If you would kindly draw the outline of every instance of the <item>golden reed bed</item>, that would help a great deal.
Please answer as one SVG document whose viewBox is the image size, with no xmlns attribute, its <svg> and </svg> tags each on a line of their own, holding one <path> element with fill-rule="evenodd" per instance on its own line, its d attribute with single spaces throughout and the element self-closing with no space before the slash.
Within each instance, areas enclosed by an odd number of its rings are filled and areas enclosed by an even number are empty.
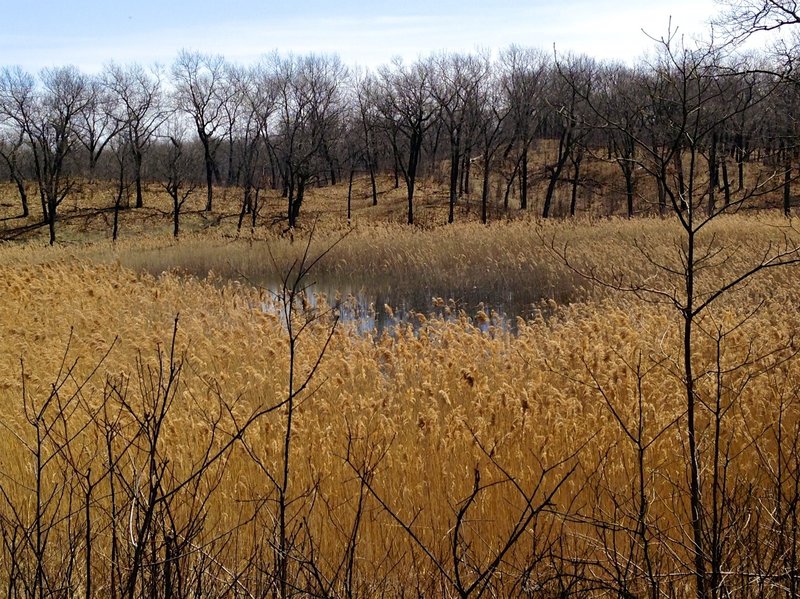
<svg viewBox="0 0 800 599">
<path fill-rule="evenodd" d="M 293 316 L 296 338 L 290 439 L 287 444 L 290 344 L 280 300 L 249 286 L 165 274 L 157 278 L 120 266 L 149 243 L 90 247 L 62 252 L 26 247 L 0 249 L 0 444 L 0 578 L 12 594 L 69 596 L 442 596 L 685 595 L 692 591 L 693 546 L 688 484 L 681 318 L 674 307 L 652 295 L 616 292 L 583 282 L 583 302 L 545 308 L 541 316 L 519 323 L 516 334 L 494 327 L 482 333 L 465 315 L 449 320 L 424 318 L 375 339 L 331 318 L 322 305 L 307 313 L 299 296 Z M 795 338 L 799 325 L 797 272 L 790 267 L 763 273 L 700 317 L 693 349 L 706 532 L 724 552 L 707 558 L 725 589 L 738 596 L 789 594 L 796 583 L 797 503 L 800 498 L 800 369 Z M 680 236 L 664 220 L 533 226 L 522 223 L 411 233 L 389 227 L 357 231 L 338 245 L 318 268 L 338 272 L 388 268 L 453 276 L 450 263 L 486 264 L 486 253 L 516 276 L 529 271 L 570 272 L 555 254 L 565 247 L 576 268 L 617 284 L 638 280 L 661 289 L 674 289 L 681 278 L 654 267 L 655 262 L 680 266 Z M 781 219 L 721 219 L 704 239 L 734 249 L 698 276 L 699 290 L 710 290 L 753 260 L 758 249 L 791 233 Z M 269 247 L 278 264 L 286 264 L 304 244 L 272 239 Z M 203 244 L 190 238 L 169 250 L 197 256 Z M 267 260 L 266 254 L 242 242 L 239 260 Z M 321 234 L 311 248 L 325 248 L 337 234 Z"/>
</svg>

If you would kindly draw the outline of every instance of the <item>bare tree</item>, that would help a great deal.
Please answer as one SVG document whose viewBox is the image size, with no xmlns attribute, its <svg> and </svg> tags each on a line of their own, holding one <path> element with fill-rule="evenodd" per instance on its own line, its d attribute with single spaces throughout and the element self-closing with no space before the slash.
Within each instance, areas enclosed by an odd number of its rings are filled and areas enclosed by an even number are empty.
<svg viewBox="0 0 800 599">
<path fill-rule="evenodd" d="M 252 216 L 252 225 L 255 226 L 258 212 L 258 198 L 260 188 L 264 186 L 262 174 L 266 168 L 266 160 L 270 159 L 269 129 L 272 116 L 276 109 L 276 100 L 277 88 L 274 76 L 268 65 L 262 63 L 245 72 L 240 72 L 235 84 L 243 102 L 242 116 L 238 121 L 238 138 L 241 149 L 241 175 L 243 191 L 242 207 L 240 213 L 237 230 L 241 229 L 245 214 L 249 212 Z"/>
<path fill-rule="evenodd" d="M 504 93 L 498 77 L 487 73 L 480 81 L 477 92 L 471 102 L 471 112 L 476 132 L 477 144 L 481 151 L 482 177 L 481 208 L 481 220 L 485 225 L 488 221 L 488 204 L 492 169 L 496 155 L 504 143 L 508 143 L 509 137 L 507 129 L 512 119 L 512 106 Z"/>
<path fill-rule="evenodd" d="M 276 130 L 272 142 L 281 166 L 287 207 L 288 227 L 293 228 L 297 224 L 307 185 L 327 170 L 335 178 L 335 169 L 331 161 L 331 148 L 341 125 L 345 100 L 342 87 L 347 73 L 338 56 L 310 55 L 306 57 L 273 57 L 277 90 Z"/>
<path fill-rule="evenodd" d="M 636 141 L 641 132 L 642 126 L 642 99 L 636 95 L 636 90 L 641 90 L 640 81 L 643 73 L 637 68 L 629 69 L 621 65 L 611 65 L 603 69 L 599 75 L 600 83 L 597 100 L 600 110 L 607 116 L 600 119 L 597 128 L 605 133 L 609 151 L 609 160 L 618 166 L 623 177 L 625 186 L 626 214 L 629 218 L 633 217 L 635 212 L 634 202 L 637 172 L 640 168 L 637 158 L 637 148 Z M 611 119 L 616 126 L 607 126 L 607 119 Z"/>
<path fill-rule="evenodd" d="M 509 195 L 514 182 L 518 177 L 520 184 L 520 209 L 527 209 L 529 182 L 528 176 L 529 166 L 529 153 L 536 137 L 539 133 L 546 104 L 544 100 L 545 80 L 551 65 L 549 57 L 540 51 L 512 46 L 502 53 L 497 67 L 500 71 L 501 83 L 506 102 L 511 110 L 511 133 L 503 154 L 503 160 L 512 164 L 508 177 L 503 206 L 508 207 Z"/>
<path fill-rule="evenodd" d="M 221 134 L 224 129 L 228 115 L 226 108 L 230 95 L 230 91 L 226 83 L 226 64 L 224 58 L 218 55 L 209 55 L 181 50 L 172 68 L 173 82 L 175 86 L 175 106 L 193 120 L 198 137 L 202 145 L 207 189 L 206 211 L 212 210 L 213 194 L 213 182 L 221 179 L 216 161 L 216 152 L 222 140 Z"/>
<path fill-rule="evenodd" d="M 74 181 L 70 174 L 70 166 L 67 161 L 77 142 L 75 127 L 80 114 L 86 107 L 89 101 L 87 78 L 74 67 L 60 67 L 41 71 L 41 89 L 36 87 L 34 78 L 20 69 L 4 69 L 0 78 L 0 109 L 26 137 L 33 156 L 35 174 L 41 199 L 44 219 L 49 226 L 50 244 L 54 244 L 56 239 L 55 223 L 57 218 L 57 208 L 72 189 Z"/>
<path fill-rule="evenodd" d="M 781 171 L 782 185 L 782 207 L 785 216 L 790 217 L 793 200 L 792 185 L 796 181 L 795 162 L 798 156 L 798 125 L 796 111 L 800 97 L 800 86 L 790 78 L 756 71 L 750 64 L 746 64 L 738 76 L 737 90 L 744 88 L 749 92 L 745 97 L 752 98 L 752 109 L 747 111 L 746 116 L 733 119 L 734 131 L 738 130 L 743 120 L 748 133 L 747 138 L 749 153 L 758 154 L 762 165 L 776 169 Z M 730 197 L 736 194 L 730 191 L 730 183 L 725 162 L 729 134 L 723 138 L 722 149 L 722 182 L 726 201 L 730 201 Z M 743 166 L 739 159 L 738 146 L 732 152 L 741 172 Z M 737 192 L 744 188 L 744 178 L 740 173 L 740 183 Z"/>
<path fill-rule="evenodd" d="M 249 70 L 238 65 L 226 63 L 224 81 L 223 86 L 227 89 L 222 107 L 225 115 L 224 121 L 227 150 L 226 164 L 224 181 L 227 186 L 238 185 L 242 167 L 240 154 L 238 166 L 236 165 L 238 144 L 237 140 L 241 127 L 241 120 L 247 118 L 247 104 L 242 83 L 249 75 Z"/>
<path fill-rule="evenodd" d="M 641 165 L 657 178 L 668 199 L 668 206 L 682 233 L 675 247 L 677 268 L 655 258 L 646 250 L 638 248 L 652 268 L 669 279 L 669 284 L 654 287 L 646 281 L 630 281 L 623 275 L 613 282 L 586 275 L 615 289 L 629 291 L 648 301 L 663 302 L 675 308 L 680 335 L 680 355 L 671 357 L 684 401 L 684 412 L 679 416 L 685 442 L 685 477 L 675 484 L 680 489 L 685 482 L 689 512 L 685 530 L 686 565 L 694 581 L 697 598 L 726 596 L 726 562 L 736 541 L 735 483 L 728 467 L 735 457 L 722 435 L 729 417 L 752 376 L 741 372 L 754 364 L 769 370 L 770 360 L 764 354 L 723 366 L 720 356 L 730 334 L 747 323 L 754 313 L 746 308 L 730 329 L 723 326 L 714 314 L 719 305 L 760 272 L 800 262 L 800 246 L 789 231 L 783 240 L 753 254 L 744 254 L 740 248 L 728 248 L 711 229 L 718 217 L 746 205 L 774 187 L 770 177 L 759 179 L 753 187 L 725 204 L 709 202 L 709 190 L 713 175 L 711 148 L 715 131 L 750 103 L 742 98 L 729 98 L 732 78 L 721 76 L 724 58 L 715 46 L 689 48 L 670 31 L 660 42 L 657 61 L 645 83 L 644 126 L 639 133 L 628 129 L 642 155 Z M 712 360 L 698 350 L 699 344 L 710 344 Z M 640 435 L 627 435 L 641 451 L 644 447 Z M 734 266 L 734 274 L 719 275 L 721 266 Z M 791 348 L 777 347 L 769 355 L 785 355 Z M 613 414 L 613 402 L 607 402 Z"/>
<path fill-rule="evenodd" d="M 37 104 L 36 85 L 33 76 L 18 67 L 14 68 L 4 68 L 0 74 L 0 108 L 4 117 L 4 124 L 12 140 L 19 142 L 17 146 L 21 147 L 23 140 L 28 144 L 33 160 L 36 174 L 40 172 L 40 155 L 33 143 L 33 123 L 37 113 Z M 47 204 L 43 189 L 39 186 L 43 222 L 47 223 L 48 217 Z"/>
<path fill-rule="evenodd" d="M 407 216 L 408 224 L 414 224 L 413 202 L 418 168 L 422 157 L 422 146 L 425 135 L 434 124 L 439 113 L 439 108 L 433 96 L 430 65 L 419 61 L 408 67 L 398 60 L 389 67 L 384 67 L 379 70 L 379 84 L 380 93 L 378 106 L 398 164 L 406 184 L 408 205 Z"/>
<path fill-rule="evenodd" d="M 79 113 L 75 128 L 79 141 L 88 153 L 89 161 L 89 180 L 94 181 L 97 164 L 104 150 L 112 139 L 124 128 L 124 122 L 115 111 L 115 97 L 100 77 L 89 77 L 87 84 L 87 100 L 83 110 Z"/>
<path fill-rule="evenodd" d="M 112 241 L 117 241 L 119 230 L 119 218 L 120 212 L 124 196 L 126 199 L 126 206 L 129 205 L 128 195 L 133 181 L 130 176 L 129 171 L 133 157 L 130 147 L 129 139 L 124 135 L 118 135 L 110 142 L 110 146 L 116 165 L 117 175 L 116 179 L 117 183 L 114 196 L 112 234 Z"/>
<path fill-rule="evenodd" d="M 29 216 L 29 210 L 24 163 L 27 156 L 25 142 L 25 131 L 11 124 L 6 124 L 1 121 L 11 119 L 0 119 L 0 156 L 7 166 L 10 178 L 14 181 L 20 198 L 23 218 Z"/>
<path fill-rule="evenodd" d="M 568 160 L 572 159 L 576 172 L 573 177 L 573 198 L 576 189 L 582 150 L 581 144 L 590 131 L 586 121 L 586 102 L 591 95 L 596 66 L 592 60 L 584 56 L 575 57 L 571 56 L 557 63 L 558 74 L 553 73 L 548 86 L 547 100 L 549 107 L 547 123 L 549 135 L 558 139 L 557 150 L 555 160 L 545 166 L 548 182 L 542 210 L 542 218 L 549 218 L 557 186 L 561 179 Z"/>
<path fill-rule="evenodd" d="M 786 27 L 800 24 L 800 7 L 795 0 L 720 0 L 720 4 L 726 8 L 717 20 L 717 24 L 735 41 L 741 41 L 756 33 L 774 31 Z"/>
<path fill-rule="evenodd" d="M 375 103 L 376 83 L 374 76 L 367 72 L 362 75 L 356 73 L 353 89 L 355 96 L 354 103 L 357 109 L 357 117 L 360 131 L 362 135 L 361 144 L 363 148 L 364 158 L 369 173 L 370 179 L 373 206 L 377 205 L 378 199 L 376 180 L 377 158 L 376 137 L 378 132 L 379 116 Z"/>
<path fill-rule="evenodd" d="M 128 146 L 133 157 L 134 177 L 136 192 L 135 206 L 140 209 L 143 205 L 143 166 L 145 153 L 153 142 L 156 133 L 167 117 L 167 109 L 164 102 L 160 70 L 155 67 L 149 70 L 135 64 L 124 67 L 111 63 L 104 71 L 103 78 L 105 86 L 110 90 L 116 105 L 116 118 L 123 128 L 122 134 L 127 138 Z"/>
<path fill-rule="evenodd" d="M 459 167 L 464 156 L 463 142 L 467 132 L 469 109 L 475 106 L 478 86 L 489 77 L 490 64 L 487 56 L 480 56 L 457 54 L 447 54 L 432 58 L 432 81 L 431 92 L 437 103 L 440 111 L 440 120 L 448 135 L 450 151 L 449 205 L 448 223 L 454 222 L 454 209 L 458 197 Z"/>
<path fill-rule="evenodd" d="M 185 203 L 197 187 L 196 180 L 192 173 L 193 156 L 187 150 L 186 129 L 175 114 L 168 123 L 164 135 L 167 141 L 166 152 L 162 165 L 162 185 L 172 200 L 173 208 L 173 237 L 179 237 L 180 213 Z"/>
</svg>

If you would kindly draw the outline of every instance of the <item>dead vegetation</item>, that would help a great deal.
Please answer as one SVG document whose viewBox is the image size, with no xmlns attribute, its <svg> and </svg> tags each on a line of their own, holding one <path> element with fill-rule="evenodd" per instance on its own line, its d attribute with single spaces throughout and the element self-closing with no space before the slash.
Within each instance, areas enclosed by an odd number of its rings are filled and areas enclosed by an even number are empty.
<svg viewBox="0 0 800 599">
<path fill-rule="evenodd" d="M 661 219 L 535 224 L 519 220 L 485 227 L 470 222 L 428 232 L 390 225 L 359 226 L 342 240 L 334 227 L 317 232 L 309 256 L 302 231 L 293 239 L 273 235 L 237 241 L 221 235 L 110 241 L 50 248 L 35 242 L 0 249 L 0 373 L 0 380 L 2 577 L 11 596 L 89 595 L 139 597 L 228 596 L 481 596 L 606 595 L 686 596 L 693 587 L 693 529 L 686 475 L 685 406 L 680 319 L 669 302 L 645 293 L 621 294 L 564 276 L 570 269 L 554 255 L 565 251 L 569 267 L 621 287 L 635 280 L 660 289 L 680 288 L 680 229 Z M 716 587 L 740 596 L 774 596 L 796 588 L 797 504 L 800 475 L 800 367 L 795 336 L 800 323 L 797 271 L 791 267 L 759 274 L 698 318 L 694 343 L 699 451 L 720 450 L 701 473 L 709 537 L 724 553 L 707 557 L 722 577 Z M 415 277 L 510 277 L 520 285 L 559 286 L 551 296 L 582 299 L 517 323 L 516 333 L 461 318 L 425 317 L 373 339 L 336 320 L 335 304 L 304 302 L 302 268 L 320 251 L 331 248 L 315 269 L 338 277 L 402 273 L 413 284 Z M 697 294 L 710 291 L 795 234 L 783 217 L 718 217 L 699 246 L 727 248 L 698 277 Z M 146 272 L 196 264 L 225 274 L 274 263 L 295 295 L 278 297 L 240 282 Z"/>
</svg>

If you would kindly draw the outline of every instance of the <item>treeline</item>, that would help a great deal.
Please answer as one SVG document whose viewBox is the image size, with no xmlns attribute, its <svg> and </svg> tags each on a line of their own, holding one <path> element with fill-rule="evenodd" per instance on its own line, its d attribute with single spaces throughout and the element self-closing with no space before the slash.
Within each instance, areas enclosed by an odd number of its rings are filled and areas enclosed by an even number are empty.
<svg viewBox="0 0 800 599">
<path fill-rule="evenodd" d="M 34 182 L 43 219 L 54 242 L 58 207 L 80 178 L 117 180 L 117 209 L 130 190 L 138 208 L 143 204 L 142 186 L 144 181 L 158 182 L 173 199 L 176 219 L 182 203 L 197 186 L 206 187 L 206 210 L 214 209 L 214 186 L 235 186 L 242 189 L 241 217 L 258 212 L 258 191 L 267 188 L 282 190 L 288 227 L 297 224 L 307 187 L 334 184 L 358 174 L 370 176 L 373 204 L 378 202 L 376 175 L 388 172 L 407 189 L 407 222 L 414 223 L 414 192 L 418 176 L 436 174 L 449 183 L 449 222 L 462 195 L 480 196 L 482 219 L 486 221 L 491 187 L 504 208 L 535 209 L 545 218 L 553 215 L 556 192 L 563 188 L 573 216 L 588 162 L 610 163 L 624 183 L 625 214 L 679 209 L 701 204 L 710 212 L 735 206 L 757 193 L 783 186 L 784 211 L 790 212 L 797 147 L 798 87 L 779 60 L 762 56 L 732 54 L 718 47 L 688 47 L 670 34 L 658 44 L 653 56 L 632 66 L 600 62 L 586 56 L 554 56 L 535 49 L 512 46 L 497 55 L 441 53 L 408 64 L 398 61 L 371 71 L 349 69 L 336 55 L 269 55 L 250 67 L 234 64 L 221 57 L 183 50 L 169 69 L 112 63 L 95 76 L 71 66 L 44 69 L 37 77 L 15 66 L 0 71 L 0 154 L 5 175 L 17 184 L 23 216 L 29 215 L 28 183 Z M 545 148 L 545 160 L 533 165 L 533 155 Z M 744 164 L 757 162 L 751 182 Z M 533 199 L 532 178 L 542 189 Z"/>
</svg>

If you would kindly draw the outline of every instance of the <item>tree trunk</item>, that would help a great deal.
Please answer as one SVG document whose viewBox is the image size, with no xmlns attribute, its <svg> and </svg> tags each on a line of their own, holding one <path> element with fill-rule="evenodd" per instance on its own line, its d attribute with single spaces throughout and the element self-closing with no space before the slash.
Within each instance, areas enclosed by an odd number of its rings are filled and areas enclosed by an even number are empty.
<svg viewBox="0 0 800 599">
<path fill-rule="evenodd" d="M 337 181 L 337 174 L 336 169 L 335 162 L 331 156 L 330 152 L 326 143 L 323 143 L 324 156 L 328 166 L 328 170 L 330 175 L 330 181 L 331 185 L 336 185 Z"/>
<path fill-rule="evenodd" d="M 561 177 L 561 171 L 563 170 L 572 147 L 572 131 L 568 125 L 561 134 L 558 144 L 558 155 L 555 165 L 550 168 L 550 180 L 547 185 L 547 192 L 544 197 L 544 206 L 542 209 L 542 218 L 548 218 L 550 215 L 550 208 L 552 204 L 558 182 Z"/>
<path fill-rule="evenodd" d="M 205 208 L 205 211 L 208 212 L 212 210 L 213 198 L 213 186 L 214 166 L 213 161 L 208 144 L 208 141 L 204 141 L 204 146 L 205 162 L 206 172 L 207 194 L 207 200 Z"/>
<path fill-rule="evenodd" d="M 227 169 L 228 170 L 227 175 L 226 182 L 227 186 L 231 186 L 238 182 L 238 177 L 234 177 L 234 170 L 233 166 L 234 160 L 234 142 L 233 135 L 229 133 Z"/>
<path fill-rule="evenodd" d="M 407 184 L 407 224 L 412 225 L 414 221 L 413 210 L 413 203 L 414 187 L 415 183 L 413 180 L 409 180 Z"/>
<path fill-rule="evenodd" d="M 707 598 L 706 577 L 705 547 L 700 479 L 701 468 L 696 435 L 695 399 L 692 344 L 694 319 L 694 257 L 695 244 L 690 211 L 689 222 L 689 236 L 687 242 L 687 255 L 686 259 L 687 269 L 685 276 L 686 286 L 686 304 L 683 310 L 684 321 L 683 342 L 683 363 L 687 411 L 687 429 L 690 475 L 690 504 L 693 538 L 694 570 L 697 598 L 702 599 Z"/>
<path fill-rule="evenodd" d="M 678 150 L 674 155 L 673 160 L 677 178 L 680 203 L 680 211 L 683 212 L 687 210 L 686 193 L 686 188 L 683 164 L 683 156 L 682 151 Z"/>
<path fill-rule="evenodd" d="M 252 210 L 252 202 L 251 197 L 252 193 L 252 189 L 251 185 L 247 184 L 245 186 L 242 204 L 238 221 L 237 226 L 237 233 L 241 231 L 241 229 L 245 215 L 248 210 Z"/>
<path fill-rule="evenodd" d="M 354 174 L 355 170 L 351 164 L 349 175 L 348 187 L 347 206 L 347 221 L 349 225 L 351 218 L 351 213 L 352 191 Z"/>
<path fill-rule="evenodd" d="M 299 177 L 297 183 L 295 195 L 291 210 L 290 226 L 295 228 L 299 217 L 301 206 L 304 199 L 304 194 L 306 182 L 305 177 Z"/>
<path fill-rule="evenodd" d="M 471 192 L 471 161 L 469 152 L 464 152 L 463 180 L 463 195 L 469 196 Z"/>
<path fill-rule="evenodd" d="M 556 165 L 552 168 L 547 190 L 546 192 L 542 214 L 543 219 L 549 217 L 556 186 L 560 179 L 561 173 L 566 162 L 567 152 L 562 150 L 558 158 Z"/>
<path fill-rule="evenodd" d="M 255 193 L 253 198 L 251 216 L 251 224 L 252 228 L 255 228 L 257 223 L 257 218 L 259 207 L 259 199 L 260 189 L 256 187 Z"/>
<path fill-rule="evenodd" d="M 441 139 L 441 126 L 437 126 L 435 129 L 434 142 L 427 162 L 428 168 L 428 177 L 432 176 L 439 162 L 438 157 L 438 151 Z"/>
<path fill-rule="evenodd" d="M 117 193 L 115 198 L 112 234 L 112 241 L 116 241 L 118 237 L 118 233 L 119 213 L 122 196 L 124 192 L 124 157 L 120 161 L 120 167 L 118 181 Z"/>
<path fill-rule="evenodd" d="M 48 208 L 48 204 L 43 185 L 40 182 L 39 186 L 41 203 L 42 208 L 43 222 L 48 225 L 50 221 Z"/>
<path fill-rule="evenodd" d="M 410 226 L 414 223 L 413 208 L 413 202 L 415 186 L 415 180 L 422 140 L 422 135 L 418 132 L 414 132 L 410 137 L 410 145 L 408 167 L 406 173 L 407 195 L 408 207 L 407 218 L 407 222 Z"/>
<path fill-rule="evenodd" d="M 716 208 L 716 190 L 719 180 L 719 169 L 717 159 L 717 147 L 718 143 L 716 130 L 712 134 L 712 138 L 710 143 L 708 163 L 709 173 L 708 198 L 708 215 L 713 214 Z"/>
<path fill-rule="evenodd" d="M 784 148 L 784 168 L 783 191 L 783 211 L 785 216 L 788 217 L 791 215 L 791 191 L 792 169 L 791 154 L 788 148 Z"/>
<path fill-rule="evenodd" d="M 292 178 L 288 178 L 286 182 L 286 187 L 285 187 L 287 202 L 287 213 L 288 225 L 290 229 L 294 228 L 295 224 L 294 215 L 294 182 Z"/>
<path fill-rule="evenodd" d="M 32 138 L 31 140 L 32 154 L 34 160 L 34 164 L 40 199 L 41 202 L 43 223 L 47 224 L 49 222 L 48 213 L 47 201 L 45 193 L 44 180 L 42 168 L 37 147 Z"/>
<path fill-rule="evenodd" d="M 369 171 L 371 187 L 372 195 L 372 205 L 377 207 L 378 201 L 378 196 L 377 191 L 375 171 L 375 167 L 374 163 L 370 159 L 369 166 Z"/>
<path fill-rule="evenodd" d="M 657 189 L 658 195 L 658 199 L 659 213 L 662 217 L 666 214 L 667 206 L 667 196 L 665 184 L 663 178 L 660 176 L 656 176 Z"/>
<path fill-rule="evenodd" d="M 722 161 L 721 167 L 724 196 L 725 207 L 728 207 L 730 205 L 731 195 L 730 184 L 726 157 L 726 159 Z"/>
<path fill-rule="evenodd" d="M 274 190 L 277 189 L 278 181 L 278 175 L 276 165 L 277 159 L 274 155 L 274 151 L 271 145 L 267 141 L 267 154 L 269 162 L 270 172 L 270 188 Z"/>
<path fill-rule="evenodd" d="M 454 209 L 457 198 L 459 178 L 460 144 L 459 136 L 458 132 L 453 132 L 451 135 L 450 178 L 448 224 L 454 223 Z"/>
<path fill-rule="evenodd" d="M 52 247 L 56 240 L 55 226 L 57 204 L 53 198 L 48 198 L 48 213 L 49 243 Z"/>
<path fill-rule="evenodd" d="M 143 160 L 141 152 L 137 150 L 133 152 L 134 159 L 135 179 L 136 195 L 135 208 L 143 208 L 142 175 L 142 164 Z"/>
<path fill-rule="evenodd" d="M 17 152 L 22 143 L 24 138 L 21 132 L 18 144 L 9 152 L 0 152 L 0 155 L 8 166 L 9 172 L 17 187 L 22 206 L 22 217 L 29 217 L 29 210 L 27 193 L 25 187 L 25 179 L 17 167 Z"/>
<path fill-rule="evenodd" d="M 508 210 L 509 206 L 509 201 L 511 190 L 512 190 L 520 168 L 520 162 L 521 161 L 517 160 L 509 177 L 507 178 L 506 183 L 503 201 L 504 210 Z M 522 208 L 521 204 L 519 208 Z"/>
<path fill-rule="evenodd" d="M 173 196 L 173 235 L 176 239 L 179 235 L 179 225 L 180 207 L 180 203 L 178 200 L 178 192 L 176 191 Z"/>
<path fill-rule="evenodd" d="M 488 221 L 488 203 L 490 179 L 490 165 L 491 157 L 488 151 L 484 153 L 483 160 L 484 164 L 482 185 L 481 208 L 481 222 L 486 225 Z"/>
<path fill-rule="evenodd" d="M 573 174 L 571 191 L 570 212 L 570 216 L 574 217 L 576 213 L 577 203 L 577 195 L 580 173 L 580 168 L 583 157 L 583 153 L 579 150 L 576 156 L 574 157 L 573 162 L 574 169 Z"/>
<path fill-rule="evenodd" d="M 744 136 L 738 133 L 735 138 L 734 156 L 737 163 L 738 175 L 738 186 L 737 191 L 744 189 L 744 159 L 745 155 L 744 144 Z"/>
<path fill-rule="evenodd" d="M 21 201 L 22 209 L 22 217 L 29 217 L 29 209 L 27 193 L 25 187 L 25 183 L 22 178 L 15 174 L 13 178 L 14 178 L 18 191 L 19 196 Z"/>
<path fill-rule="evenodd" d="M 520 187 L 520 209 L 525 210 L 528 208 L 528 145 L 526 143 L 523 149 L 519 165 Z"/>
<path fill-rule="evenodd" d="M 632 218 L 634 214 L 634 203 L 635 183 L 633 165 L 630 164 L 623 170 L 626 188 L 626 208 L 628 218 Z"/>
</svg>

